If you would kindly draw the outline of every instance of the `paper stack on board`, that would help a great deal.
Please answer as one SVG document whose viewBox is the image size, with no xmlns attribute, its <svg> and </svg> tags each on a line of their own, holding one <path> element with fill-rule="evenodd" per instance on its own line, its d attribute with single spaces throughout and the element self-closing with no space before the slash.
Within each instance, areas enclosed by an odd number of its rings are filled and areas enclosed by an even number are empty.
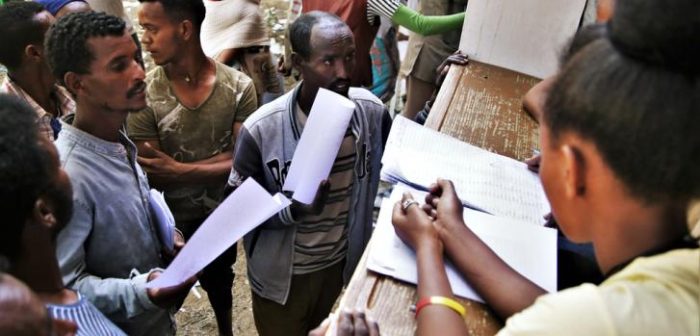
<svg viewBox="0 0 700 336">
<path fill-rule="evenodd" d="M 496 254 L 515 270 L 549 292 L 554 292 L 557 288 L 557 252 L 557 234 L 555 229 L 532 225 L 528 225 L 504 218 L 493 216 L 464 208 L 464 219 L 467 226 L 489 246 Z M 426 193 L 401 185 L 397 185 L 389 198 L 382 203 L 370 249 L 367 264 L 368 269 L 406 282 L 417 283 L 417 271 L 415 254 L 411 248 L 402 242 L 395 232 L 391 222 L 391 215 L 394 204 L 401 200 L 401 195 L 406 191 L 411 192 L 416 200 L 424 200 Z M 449 262 L 446 262 L 446 270 L 452 290 L 457 296 L 484 302 L 480 297 Z"/>
<path fill-rule="evenodd" d="M 381 173 L 382 179 L 389 182 L 399 182 L 409 185 L 415 189 L 426 190 L 429 185 L 436 182 L 438 178 L 453 180 L 458 195 L 467 207 L 485 212 L 497 216 L 539 225 L 544 224 L 543 216 L 551 211 L 537 174 L 529 171 L 524 163 L 485 150 L 468 144 L 446 135 L 417 124 L 398 115 L 393 123 L 382 159 L 383 167 Z"/>
</svg>

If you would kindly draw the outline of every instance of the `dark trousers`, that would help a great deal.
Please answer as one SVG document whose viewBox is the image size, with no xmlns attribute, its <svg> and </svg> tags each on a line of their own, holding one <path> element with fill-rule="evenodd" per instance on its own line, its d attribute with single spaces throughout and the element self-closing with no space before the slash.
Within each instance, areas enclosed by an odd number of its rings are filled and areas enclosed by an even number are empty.
<svg viewBox="0 0 700 336">
<path fill-rule="evenodd" d="M 232 289 L 234 277 L 232 266 L 235 263 L 237 254 L 237 244 L 236 243 L 204 268 L 199 278 L 200 283 L 203 289 L 207 292 L 210 303 L 214 311 L 226 311 L 232 308 Z M 185 239 L 189 240 L 199 226 L 203 223 L 204 219 L 201 220 L 183 221 L 177 223 L 178 228 L 183 232 Z"/>
<path fill-rule="evenodd" d="M 289 294 L 286 304 L 282 305 L 259 296 L 253 291 L 252 296 L 253 309 L 255 324 L 259 335 L 266 336 L 285 335 L 283 336 L 307 335 L 309 331 L 317 327 L 329 314 L 343 287 L 343 279 L 342 275 L 345 262 L 339 262 L 327 268 L 312 273 L 297 275 L 293 275 Z"/>
</svg>

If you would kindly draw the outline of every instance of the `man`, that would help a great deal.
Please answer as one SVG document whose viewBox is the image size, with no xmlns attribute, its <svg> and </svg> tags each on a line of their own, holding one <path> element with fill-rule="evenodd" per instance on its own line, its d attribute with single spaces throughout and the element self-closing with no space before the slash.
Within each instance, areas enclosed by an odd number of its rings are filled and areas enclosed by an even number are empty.
<svg viewBox="0 0 700 336">
<path fill-rule="evenodd" d="M 202 1 L 178 0 L 142 0 L 139 11 L 139 21 L 144 29 L 142 40 L 157 66 L 147 77 L 148 87 L 146 91 L 149 107 L 128 117 L 128 133 L 135 141 L 140 153 L 139 160 L 154 187 L 165 191 L 166 201 L 173 212 L 177 227 L 189 238 L 219 203 L 230 168 L 234 143 L 242 123 L 258 106 L 253 82 L 247 76 L 207 57 L 203 52 L 200 41 L 200 27 L 205 15 L 205 9 Z M 235 245 L 205 268 L 200 281 L 208 296 L 215 313 L 220 334 L 232 336 L 231 323 L 233 273 L 231 267 L 235 260 L 236 250 Z"/>
<path fill-rule="evenodd" d="M 138 52 L 121 19 L 101 13 L 88 12 L 66 15 L 48 31 L 47 44 L 49 63 L 55 76 L 76 97 L 77 109 L 73 123 L 63 123 L 63 133 L 56 143 L 62 163 L 74 186 L 74 205 L 73 216 L 64 230 L 58 235 L 57 253 L 64 283 L 80 292 L 119 327 L 130 335 L 167 335 L 174 333 L 174 324 L 169 309 L 188 292 L 191 282 L 166 290 L 146 289 L 145 283 L 159 276 L 158 268 L 165 265 L 148 204 L 149 186 L 141 169 L 136 160 L 136 147 L 120 130 L 129 112 L 140 110 L 146 107 L 144 73 L 136 58 Z"/>
<path fill-rule="evenodd" d="M 377 189 L 382 151 L 391 121 L 385 108 L 380 101 L 367 90 L 349 87 L 355 61 L 355 49 L 352 32 L 347 25 L 336 16 L 322 12 L 310 12 L 299 17 L 290 27 L 293 63 L 304 79 L 293 91 L 260 108 L 244 124 L 236 146 L 233 168 L 229 180 L 229 191 L 239 186 L 246 178 L 252 177 L 271 192 L 281 191 L 294 151 L 317 92 L 319 88 L 325 88 L 352 99 L 357 105 L 327 182 L 322 182 L 312 206 L 305 206 L 296 202 L 245 237 L 249 279 L 253 293 L 253 307 L 256 326 L 261 335 L 304 335 L 326 317 L 340 292 L 344 281 L 348 280 L 358 262 L 371 233 L 372 208 Z"/>
<path fill-rule="evenodd" d="M 36 2 L 10 2 L 0 7 L 0 62 L 8 68 L 7 78 L 0 86 L 0 92 L 17 96 L 26 101 L 33 109 L 42 133 L 50 140 L 56 139 L 61 129 L 59 117 L 75 112 L 75 103 L 65 89 L 55 84 L 55 79 L 47 65 L 44 48 L 44 37 L 47 30 L 54 20 L 50 13 Z"/>
<path fill-rule="evenodd" d="M 61 275 L 56 257 L 56 235 L 67 224 L 72 212 L 72 189 L 66 173 L 61 167 L 55 146 L 47 139 L 39 134 L 29 106 L 7 96 L 0 94 L 0 119 L 7 121 L 0 126 L 0 193 L 0 203 L 8 205 L 24 204 L 6 211 L 5 214 L 13 214 L 12 219 L 0 227 L 0 235 L 16 242 L 20 246 L 13 246 L 14 252 L 4 248 L 0 250 L 0 254 L 7 254 L 12 262 L 9 272 L 25 283 L 35 292 L 45 307 L 41 309 L 45 315 L 47 310 L 57 327 L 79 328 L 81 335 L 125 335 L 88 301 L 78 293 L 65 287 Z"/>
</svg>

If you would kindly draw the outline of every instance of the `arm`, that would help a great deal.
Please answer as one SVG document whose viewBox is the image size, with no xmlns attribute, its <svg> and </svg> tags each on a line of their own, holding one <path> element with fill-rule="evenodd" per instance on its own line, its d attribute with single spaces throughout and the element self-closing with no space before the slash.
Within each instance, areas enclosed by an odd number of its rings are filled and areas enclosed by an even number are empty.
<svg viewBox="0 0 700 336">
<path fill-rule="evenodd" d="M 462 213 L 462 205 L 454 190 L 452 183 L 447 180 L 438 180 L 438 184 L 431 186 L 431 193 L 426 198 L 426 205 L 425 210 L 435 218 L 434 224 L 447 254 L 461 273 L 484 299 L 488 304 L 501 318 L 506 319 L 532 305 L 539 296 L 546 294 L 544 290 L 514 270 L 501 259 L 477 236 L 464 224 Z"/>
<path fill-rule="evenodd" d="M 230 150 L 221 153 L 207 159 L 193 162 L 185 163 L 177 161 L 170 156 L 160 150 L 160 146 L 157 139 L 148 139 L 146 140 L 136 140 L 135 143 L 139 152 L 138 162 L 148 175 L 150 183 L 157 188 L 166 189 L 176 186 L 187 185 L 200 185 L 204 184 L 209 185 L 220 183 L 229 174 L 232 155 Z"/>
<path fill-rule="evenodd" d="M 90 274 L 86 270 L 84 245 L 92 229 L 92 212 L 88 206 L 76 199 L 72 218 L 68 225 L 60 232 L 57 241 L 57 257 L 64 283 L 69 287 L 77 290 L 88 298 L 101 312 L 108 314 L 122 311 L 125 316 L 131 317 L 158 308 L 148 296 L 145 286 L 149 274 L 145 273 L 131 278 L 103 278 Z"/>
<path fill-rule="evenodd" d="M 465 16 L 464 12 L 456 14 L 439 16 L 426 16 L 419 13 L 402 4 L 397 0 L 369 0 L 367 4 L 367 9 L 368 17 L 381 16 L 391 19 L 393 23 L 403 26 L 412 31 L 421 35 L 432 35 L 439 34 L 454 30 L 461 29 Z"/>
<path fill-rule="evenodd" d="M 412 200 L 412 195 L 404 194 L 402 201 L 394 206 L 392 220 L 397 234 L 405 242 L 415 248 L 418 273 L 418 298 L 420 299 L 432 296 L 452 297 L 452 291 L 445 271 L 443 257 L 443 245 L 439 238 L 438 233 L 427 214 L 417 205 L 411 205 L 403 210 L 402 203 L 407 200 Z M 441 335 L 467 335 L 465 324 L 461 316 L 446 306 L 432 304 L 421 309 L 417 317 L 418 328 L 416 335 L 433 335 L 439 330 Z"/>
</svg>

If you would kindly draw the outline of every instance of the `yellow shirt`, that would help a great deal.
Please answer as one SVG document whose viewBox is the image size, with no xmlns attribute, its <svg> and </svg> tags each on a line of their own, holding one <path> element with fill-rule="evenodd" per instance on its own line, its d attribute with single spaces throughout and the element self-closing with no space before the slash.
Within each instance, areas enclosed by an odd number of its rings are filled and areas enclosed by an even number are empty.
<svg viewBox="0 0 700 336">
<path fill-rule="evenodd" d="M 508 319 L 505 327 L 497 335 L 700 335 L 700 249 L 680 249 L 647 258 L 638 258 L 625 268 L 597 286 L 586 284 L 557 293 L 546 295 L 538 299 L 532 306 Z"/>
</svg>

